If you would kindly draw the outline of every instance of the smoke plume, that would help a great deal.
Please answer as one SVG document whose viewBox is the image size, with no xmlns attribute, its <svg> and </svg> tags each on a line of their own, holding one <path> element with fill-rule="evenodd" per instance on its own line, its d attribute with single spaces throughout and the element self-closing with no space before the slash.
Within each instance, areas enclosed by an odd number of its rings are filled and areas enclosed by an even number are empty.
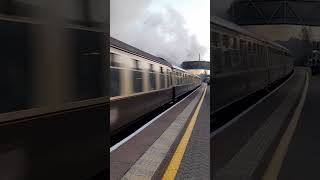
<svg viewBox="0 0 320 180">
<path fill-rule="evenodd" d="M 149 53 L 163 58 L 176 65 L 180 65 L 184 61 L 198 60 L 199 53 L 204 54 L 207 50 L 205 47 L 200 45 L 197 39 L 194 35 L 190 35 L 187 29 L 184 27 L 185 23 L 184 17 L 176 10 L 170 7 L 166 7 L 164 11 L 158 12 L 151 12 L 148 8 L 152 0 L 111 0 L 110 35 L 115 38 L 134 46 Z"/>
</svg>

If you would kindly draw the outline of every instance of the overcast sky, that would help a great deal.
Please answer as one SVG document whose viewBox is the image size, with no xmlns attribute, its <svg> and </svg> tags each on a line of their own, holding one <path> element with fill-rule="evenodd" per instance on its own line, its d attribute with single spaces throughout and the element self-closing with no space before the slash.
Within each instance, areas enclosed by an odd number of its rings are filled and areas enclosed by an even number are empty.
<svg viewBox="0 0 320 180">
<path fill-rule="evenodd" d="M 210 0 L 111 0 L 110 32 L 111 36 L 153 54 L 167 59 L 177 65 L 180 65 L 182 61 L 198 60 L 198 54 L 201 53 L 201 59 L 208 61 L 210 60 Z"/>
</svg>

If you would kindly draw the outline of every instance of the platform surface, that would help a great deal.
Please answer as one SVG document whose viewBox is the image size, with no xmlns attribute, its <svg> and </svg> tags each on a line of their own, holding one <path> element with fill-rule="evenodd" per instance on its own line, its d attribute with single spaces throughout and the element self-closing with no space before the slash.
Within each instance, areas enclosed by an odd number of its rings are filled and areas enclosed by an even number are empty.
<svg viewBox="0 0 320 180">
<path fill-rule="evenodd" d="M 290 180 L 313 179 L 320 179 L 319 169 L 320 155 L 320 118 L 319 114 L 320 110 L 320 75 L 316 75 L 311 77 L 304 106 L 294 134 L 288 147 L 288 151 L 283 162 L 278 179 L 283 180 Z"/>
<path fill-rule="evenodd" d="M 197 120 L 190 139 L 188 144 L 183 158 L 177 174 L 176 179 L 180 180 L 191 179 L 209 179 L 210 171 L 210 143 L 209 145 L 210 139 L 210 86 L 208 86 L 206 92 Z"/>
<path fill-rule="evenodd" d="M 211 139 L 210 150 L 211 154 L 210 159 L 211 179 L 245 179 L 260 179 L 270 159 L 279 139 L 284 131 L 289 121 L 291 115 L 300 99 L 306 79 L 307 72 L 303 69 L 297 68 L 291 78 L 282 86 L 271 95 L 253 108 L 247 113 L 240 117 L 229 126 L 218 133 L 211 135 Z"/>
<path fill-rule="evenodd" d="M 110 153 L 110 179 L 140 179 L 161 178 L 166 169 L 166 166 L 169 162 L 186 128 L 195 109 L 202 95 L 206 85 L 202 85 L 199 89 L 188 97 L 149 126 L 126 143 L 114 151 Z M 201 108 L 201 112 L 207 111 L 209 117 L 209 106 L 205 111 Z M 204 116 L 199 116 L 199 119 L 204 119 Z M 205 103 L 210 104 L 206 100 Z M 191 152 L 195 152 L 191 148 Z M 208 158 L 206 162 L 210 162 Z M 183 162 L 181 167 L 184 167 Z M 207 124 L 209 124 L 209 120 Z M 197 122 L 196 126 L 198 126 Z M 207 145 L 209 147 L 208 142 Z"/>
</svg>

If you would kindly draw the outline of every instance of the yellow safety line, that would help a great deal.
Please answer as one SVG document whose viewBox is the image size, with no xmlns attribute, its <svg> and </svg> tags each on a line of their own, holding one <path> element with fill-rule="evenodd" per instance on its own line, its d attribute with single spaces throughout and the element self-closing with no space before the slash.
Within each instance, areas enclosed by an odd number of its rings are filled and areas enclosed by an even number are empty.
<svg viewBox="0 0 320 180">
<path fill-rule="evenodd" d="M 293 116 L 291 121 L 282 137 L 278 146 L 262 178 L 262 180 L 274 180 L 278 179 L 278 175 L 279 175 L 282 164 L 287 152 L 288 148 L 288 147 L 293 136 L 299 119 L 301 114 L 302 110 L 306 97 L 308 87 L 309 83 L 309 76 L 310 75 L 306 74 L 306 83 L 303 92 L 302 96 L 296 109 Z"/>
<path fill-rule="evenodd" d="M 192 132 L 194 127 L 197 120 L 198 115 L 206 92 L 207 87 L 206 87 L 199 103 L 196 109 L 188 126 L 185 133 L 182 138 L 169 164 L 163 177 L 161 178 L 164 180 L 173 180 L 175 177 L 179 168 L 183 157 Z"/>
</svg>

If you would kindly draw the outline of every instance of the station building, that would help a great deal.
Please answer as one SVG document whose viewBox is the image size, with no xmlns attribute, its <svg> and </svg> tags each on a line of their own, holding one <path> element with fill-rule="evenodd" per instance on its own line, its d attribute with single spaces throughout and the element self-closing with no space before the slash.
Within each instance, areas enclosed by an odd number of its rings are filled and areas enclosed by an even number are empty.
<svg viewBox="0 0 320 180">
<path fill-rule="evenodd" d="M 181 65 L 182 68 L 195 75 L 197 75 L 202 78 L 202 80 L 210 76 L 210 62 L 208 61 L 184 61 Z"/>
</svg>

